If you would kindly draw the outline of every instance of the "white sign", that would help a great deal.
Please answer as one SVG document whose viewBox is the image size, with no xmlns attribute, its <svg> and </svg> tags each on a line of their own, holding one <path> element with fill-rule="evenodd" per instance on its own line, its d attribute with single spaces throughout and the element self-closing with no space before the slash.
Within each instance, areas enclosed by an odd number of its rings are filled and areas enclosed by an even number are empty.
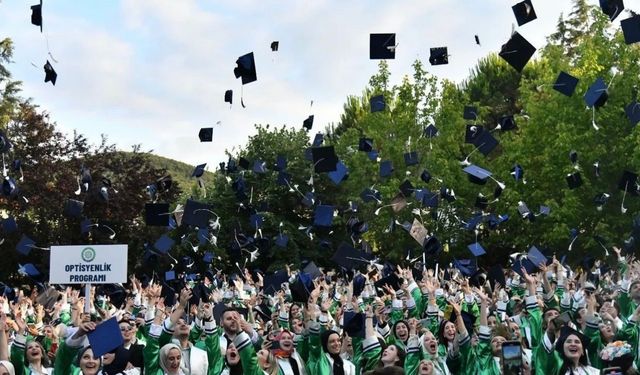
<svg viewBox="0 0 640 375">
<path fill-rule="evenodd" d="M 127 261 L 128 249 L 127 245 L 79 245 L 75 246 L 51 246 L 50 269 L 50 278 L 49 282 L 52 284 L 101 284 L 124 283 L 127 281 Z"/>
</svg>

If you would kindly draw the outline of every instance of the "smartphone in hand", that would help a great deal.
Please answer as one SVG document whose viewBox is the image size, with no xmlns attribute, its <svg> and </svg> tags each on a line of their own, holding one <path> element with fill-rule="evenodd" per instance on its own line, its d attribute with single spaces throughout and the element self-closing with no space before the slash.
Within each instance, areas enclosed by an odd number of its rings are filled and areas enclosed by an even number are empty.
<svg viewBox="0 0 640 375">
<path fill-rule="evenodd" d="M 502 359 L 503 375 L 522 375 L 523 371 L 522 351 L 522 347 L 519 341 L 507 341 L 502 344 Z"/>
</svg>

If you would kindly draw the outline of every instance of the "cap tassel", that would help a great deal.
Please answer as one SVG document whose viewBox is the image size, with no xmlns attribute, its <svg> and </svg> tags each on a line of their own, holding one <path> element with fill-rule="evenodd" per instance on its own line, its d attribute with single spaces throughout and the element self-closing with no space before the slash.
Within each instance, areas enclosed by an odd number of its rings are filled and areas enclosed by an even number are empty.
<svg viewBox="0 0 640 375">
<path fill-rule="evenodd" d="M 52 249 L 48 248 L 40 247 L 33 245 L 28 245 L 29 248 L 33 249 L 37 249 L 45 251 L 49 251 Z"/>
<path fill-rule="evenodd" d="M 241 86 L 241 104 L 242 108 L 246 108 L 246 107 L 243 101 L 243 86 Z"/>
<path fill-rule="evenodd" d="M 572 240 L 569 245 L 568 250 L 569 251 L 571 251 L 574 243 L 578 237 L 577 233 L 576 235 Z"/>
<path fill-rule="evenodd" d="M 8 175 L 8 170 L 6 166 L 4 154 L 2 154 L 3 171 L 3 177 L 5 177 L 5 179 Z"/>
<path fill-rule="evenodd" d="M 627 212 L 627 209 L 624 205 L 626 197 L 627 190 L 628 184 L 628 180 L 625 184 L 625 189 L 623 195 L 623 197 L 621 205 L 621 213 L 624 214 Z"/>
<path fill-rule="evenodd" d="M 592 107 L 592 124 L 593 128 L 597 131 L 599 131 L 599 127 L 597 125 L 595 121 L 595 107 L 596 106 Z"/>
<path fill-rule="evenodd" d="M 608 250 L 601 241 L 597 240 L 595 241 L 603 248 L 605 252 L 605 256 L 607 257 L 609 256 L 609 252 Z"/>
<path fill-rule="evenodd" d="M 598 179 L 600 176 L 599 161 L 596 161 L 593 165 L 595 169 L 595 175 Z"/>
</svg>

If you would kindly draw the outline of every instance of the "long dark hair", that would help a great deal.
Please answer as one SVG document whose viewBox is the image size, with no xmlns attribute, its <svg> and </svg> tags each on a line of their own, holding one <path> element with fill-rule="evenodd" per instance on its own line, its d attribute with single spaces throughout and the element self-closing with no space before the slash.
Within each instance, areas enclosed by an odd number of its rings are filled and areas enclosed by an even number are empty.
<svg viewBox="0 0 640 375">
<path fill-rule="evenodd" d="M 562 364 L 558 373 L 559 374 L 564 374 L 568 371 L 571 370 L 570 374 L 571 373 L 573 373 L 572 365 L 572 361 L 568 359 L 565 355 L 564 351 L 564 347 L 563 350 L 559 351 L 560 356 L 562 360 Z M 583 353 L 579 359 L 579 365 L 586 366 L 590 365 L 589 364 L 589 363 L 586 351 L 586 346 L 585 348 L 583 344 Z"/>
<path fill-rule="evenodd" d="M 444 319 L 440 323 L 438 330 L 437 339 L 438 337 L 438 342 L 444 344 L 446 347 L 449 343 L 449 341 L 445 338 L 444 333 L 447 322 L 455 325 L 456 324 L 448 320 Z M 455 342 L 455 337 L 454 340 Z"/>
</svg>

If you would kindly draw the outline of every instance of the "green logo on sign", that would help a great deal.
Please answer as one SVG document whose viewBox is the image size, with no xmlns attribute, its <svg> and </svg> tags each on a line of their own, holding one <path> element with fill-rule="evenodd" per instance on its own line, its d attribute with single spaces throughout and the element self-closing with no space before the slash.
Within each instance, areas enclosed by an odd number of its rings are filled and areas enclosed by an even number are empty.
<svg viewBox="0 0 640 375">
<path fill-rule="evenodd" d="M 82 249 L 81 255 L 82 259 L 86 262 L 91 262 L 95 259 L 96 253 L 94 249 L 90 247 L 89 247 Z"/>
</svg>

